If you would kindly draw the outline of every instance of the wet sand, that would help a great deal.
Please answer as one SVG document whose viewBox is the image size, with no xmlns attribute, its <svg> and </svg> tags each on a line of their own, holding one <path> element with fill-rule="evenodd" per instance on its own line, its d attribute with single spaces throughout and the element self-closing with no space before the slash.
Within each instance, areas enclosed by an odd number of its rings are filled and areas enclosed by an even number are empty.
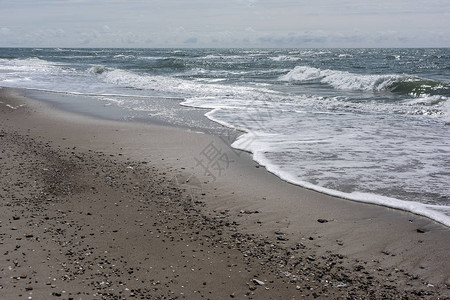
<svg viewBox="0 0 450 300">
<path fill-rule="evenodd" d="M 167 126 L 102 120 L 59 110 L 48 104 L 23 97 L 21 91 L 0 89 L 0 233 L 1 268 L 0 277 L 0 299 L 295 299 L 415 298 L 444 299 L 450 297 L 450 230 L 431 220 L 401 211 L 339 199 L 304 189 L 284 182 L 253 162 L 248 154 L 231 149 L 223 138 Z"/>
</svg>

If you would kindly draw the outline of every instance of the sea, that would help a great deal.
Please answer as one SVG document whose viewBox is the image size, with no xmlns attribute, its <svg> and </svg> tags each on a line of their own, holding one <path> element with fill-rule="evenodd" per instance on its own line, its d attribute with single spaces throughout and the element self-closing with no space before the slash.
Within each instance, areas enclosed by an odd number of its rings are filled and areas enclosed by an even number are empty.
<svg viewBox="0 0 450 300">
<path fill-rule="evenodd" d="M 0 86 L 42 91 L 63 98 L 62 95 L 80 95 L 94 103 L 101 101 L 106 109 L 111 106 L 169 123 L 208 129 L 209 124 L 235 130 L 240 133 L 232 142 L 232 147 L 252 153 L 253 159 L 284 180 L 303 187 L 343 198 L 395 208 L 425 216 L 450 227 L 450 49 L 163 49 L 94 49 L 0 48 Z M 181 112 L 200 108 L 201 113 L 214 122 L 197 123 Z M 83 106 L 84 111 L 90 111 L 90 101 L 71 102 L 71 106 Z"/>
</svg>

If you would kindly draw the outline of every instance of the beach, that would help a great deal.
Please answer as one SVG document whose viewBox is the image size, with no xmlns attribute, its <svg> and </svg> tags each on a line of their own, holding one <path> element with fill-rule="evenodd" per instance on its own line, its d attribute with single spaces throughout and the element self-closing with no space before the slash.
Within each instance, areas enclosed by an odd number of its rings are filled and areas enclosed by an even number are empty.
<svg viewBox="0 0 450 300">
<path fill-rule="evenodd" d="M 445 299 L 450 297 L 450 229 L 434 221 L 399 210 L 341 199 L 305 189 L 288 183 L 268 172 L 251 159 L 250 154 L 228 147 L 225 138 L 182 128 L 145 123 L 112 121 L 61 110 L 48 103 L 24 97 L 25 91 L 2 88 L 0 100 L 1 228 L 1 257 L 0 294 L 3 299 L 247 299 L 297 299 L 416 298 Z M 213 155 L 216 159 L 210 168 L 202 168 Z"/>
</svg>

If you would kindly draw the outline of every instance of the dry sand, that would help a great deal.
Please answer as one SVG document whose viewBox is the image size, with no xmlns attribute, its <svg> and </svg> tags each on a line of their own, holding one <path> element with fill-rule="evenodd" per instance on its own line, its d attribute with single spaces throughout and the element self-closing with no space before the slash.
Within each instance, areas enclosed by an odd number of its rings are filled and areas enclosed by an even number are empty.
<svg viewBox="0 0 450 300">
<path fill-rule="evenodd" d="M 44 103 L 23 97 L 21 91 L 0 89 L 0 258 L 0 299 L 311 299 L 382 299 L 450 298 L 450 230 L 431 220 L 401 211 L 339 199 L 304 189 L 282 181 L 251 160 L 248 154 L 234 151 L 221 138 L 184 129 L 137 123 L 106 121 L 58 110 Z M 211 167 L 205 170 L 200 166 L 213 149 L 219 154 L 222 169 Z"/>
</svg>

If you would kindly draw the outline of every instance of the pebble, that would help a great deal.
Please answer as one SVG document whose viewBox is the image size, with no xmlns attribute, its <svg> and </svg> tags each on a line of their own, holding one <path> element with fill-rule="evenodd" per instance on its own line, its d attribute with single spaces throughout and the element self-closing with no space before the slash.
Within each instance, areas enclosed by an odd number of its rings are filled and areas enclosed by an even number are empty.
<svg viewBox="0 0 450 300">
<path fill-rule="evenodd" d="M 265 285 L 265 283 L 264 282 L 257 279 L 253 279 L 253 282 L 258 285 L 263 286 L 261 285 Z"/>
</svg>

